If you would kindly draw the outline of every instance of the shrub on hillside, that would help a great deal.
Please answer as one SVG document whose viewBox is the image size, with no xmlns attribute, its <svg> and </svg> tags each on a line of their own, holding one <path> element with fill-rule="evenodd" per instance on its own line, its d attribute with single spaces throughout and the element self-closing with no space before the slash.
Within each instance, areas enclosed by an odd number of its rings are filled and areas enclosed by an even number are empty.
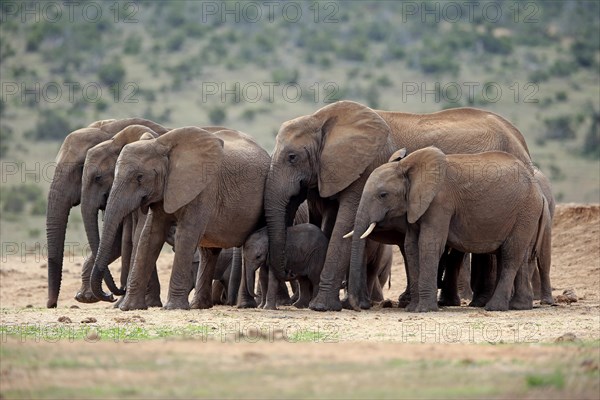
<svg viewBox="0 0 600 400">
<path fill-rule="evenodd" d="M 98 73 L 99 78 L 101 82 L 108 86 L 110 86 L 121 83 L 125 77 L 126 73 L 125 68 L 119 59 L 113 59 L 113 61 L 103 65 L 99 68 Z"/>
<path fill-rule="evenodd" d="M 63 111 L 55 109 L 47 109 L 45 110 L 41 110 L 38 116 L 38 119 L 33 129 L 25 133 L 25 138 L 32 140 L 63 140 L 74 128 L 70 121 L 70 119 L 66 117 Z"/>
</svg>

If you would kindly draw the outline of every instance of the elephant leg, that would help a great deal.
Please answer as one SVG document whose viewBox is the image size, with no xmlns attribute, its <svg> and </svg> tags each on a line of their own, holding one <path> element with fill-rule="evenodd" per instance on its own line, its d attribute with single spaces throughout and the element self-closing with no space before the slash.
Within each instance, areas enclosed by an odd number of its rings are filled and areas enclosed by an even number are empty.
<svg viewBox="0 0 600 400">
<path fill-rule="evenodd" d="M 539 271 L 541 291 L 541 304 L 554 304 L 554 299 L 552 295 L 552 287 L 550 279 L 551 257 L 551 227 L 547 226 L 545 231 L 542 243 L 542 248 L 537 257 L 538 267 L 535 271 Z"/>
<path fill-rule="evenodd" d="M 509 308 L 516 310 L 524 310 L 533 308 L 533 292 L 530 279 L 531 271 L 537 267 L 537 260 L 534 259 L 529 262 L 522 265 L 517 272 L 514 283 L 514 293 L 509 303 Z"/>
<path fill-rule="evenodd" d="M 266 292 L 266 300 L 264 305 L 264 309 L 273 310 L 277 310 L 277 299 L 279 291 L 279 281 L 272 270 L 270 269 L 268 273 L 268 283 L 265 291 L 263 287 L 263 293 Z"/>
<path fill-rule="evenodd" d="M 438 303 L 441 306 L 461 306 L 461 301 L 458 292 L 458 280 L 465 253 L 452 249 L 449 254 L 445 251 L 438 265 L 444 265 L 445 269 L 441 283 L 441 291 Z"/>
<path fill-rule="evenodd" d="M 239 308 L 256 308 L 257 306 L 256 300 L 250 293 L 250 290 L 246 281 L 246 268 L 250 267 L 244 263 L 242 265 L 242 269 L 240 286 L 238 291 L 237 306 Z M 258 290 L 257 293 L 258 297 L 261 298 L 260 303 L 261 303 L 258 307 L 262 307 L 263 304 L 262 299 L 262 293 L 258 294 Z M 266 268 L 261 268 L 260 267 L 259 278 L 260 280 L 260 275 L 263 271 L 263 269 L 266 271 Z M 259 289 L 261 289 L 259 284 Z"/>
<path fill-rule="evenodd" d="M 458 284 L 459 298 L 467 300 L 472 300 L 473 294 L 470 284 L 471 272 L 471 267 L 470 254 L 465 252 L 461 268 L 459 273 Z"/>
<path fill-rule="evenodd" d="M 342 304 L 339 295 L 343 280 L 349 271 L 352 241 L 343 239 L 344 235 L 353 229 L 354 221 L 360 198 L 355 198 L 345 200 L 339 207 L 335 224 L 328 246 L 324 264 L 321 274 L 317 296 L 311 301 L 309 306 L 312 310 L 319 311 L 342 311 Z"/>
<path fill-rule="evenodd" d="M 222 297 L 226 289 L 225 288 L 222 282 L 218 280 L 213 280 L 212 285 L 212 297 L 213 305 L 219 305 L 223 304 L 222 301 Z"/>
<path fill-rule="evenodd" d="M 380 282 L 378 278 L 379 277 L 375 275 L 370 286 L 370 291 L 369 289 L 371 302 L 375 303 L 379 303 L 383 301 L 384 300 L 383 289 Z"/>
<path fill-rule="evenodd" d="M 413 312 L 417 309 L 419 301 L 418 285 L 419 277 L 419 255 L 418 236 L 419 226 L 409 227 L 409 228 L 405 237 L 405 241 L 403 246 L 404 252 L 405 267 L 407 271 L 407 282 L 409 282 L 406 292 L 408 292 L 410 301 L 405 307 L 406 311 Z"/>
<path fill-rule="evenodd" d="M 493 294 L 491 298 L 484 308 L 488 311 L 505 311 L 509 309 L 509 304 L 516 277 L 525 259 L 525 252 L 516 246 L 520 244 L 514 244 L 507 240 L 501 248 L 497 256 L 497 268 L 499 272 L 499 279 Z"/>
<path fill-rule="evenodd" d="M 235 306 L 237 303 L 238 294 L 241 288 L 246 291 L 246 296 L 250 297 L 245 285 L 242 287 L 241 282 L 243 279 L 242 263 L 242 259 L 241 248 L 237 247 L 238 248 L 234 248 L 232 256 L 230 276 L 228 277 L 227 292 L 227 298 L 226 305 Z"/>
<path fill-rule="evenodd" d="M 158 276 L 157 267 L 155 262 L 152 269 L 152 273 L 147 288 L 145 297 L 146 301 L 146 305 L 149 307 L 161 307 L 163 306 L 162 302 L 160 298 L 160 284 Z"/>
<path fill-rule="evenodd" d="M 266 304 L 269 281 L 269 276 L 268 269 L 265 265 L 259 269 L 259 282 L 260 296 L 259 308 L 264 308 Z"/>
<path fill-rule="evenodd" d="M 435 212 L 431 212 L 422 217 L 418 237 L 418 251 L 419 255 L 418 260 L 419 265 L 418 292 L 419 301 L 415 312 L 438 311 L 437 294 L 437 275 L 439 262 L 444 251 L 449 227 L 449 221 L 445 221 L 443 217 L 439 216 Z"/>
<path fill-rule="evenodd" d="M 129 215 L 124 219 L 123 223 L 123 227 L 121 247 L 121 261 L 122 265 L 120 277 L 121 289 L 125 289 L 127 284 L 127 278 L 129 273 L 132 254 L 133 254 L 133 215 Z"/>
<path fill-rule="evenodd" d="M 532 278 L 531 276 L 532 287 L 534 295 L 534 300 L 540 300 L 541 298 L 541 282 L 540 277 L 539 268 L 535 267 L 533 271 Z"/>
<path fill-rule="evenodd" d="M 299 297 L 297 301 L 293 303 L 293 306 L 297 308 L 307 308 L 310 302 L 312 296 L 311 289 L 311 284 L 310 280 L 306 277 L 300 277 L 297 279 L 299 290 Z"/>
<path fill-rule="evenodd" d="M 128 278 L 126 293 L 119 307 L 122 311 L 147 308 L 146 299 L 146 295 L 149 282 L 152 277 L 153 270 L 165 240 L 167 223 L 165 214 L 159 210 L 155 212 L 152 208 L 149 212 L 144 225 L 141 231 L 135 254 L 135 259 L 130 271 Z"/>
<path fill-rule="evenodd" d="M 213 307 L 211 294 L 212 286 L 212 279 L 217 261 L 221 250 L 220 248 L 201 248 L 202 262 L 202 266 L 196 284 L 196 290 L 192 301 L 191 308 L 198 309 L 205 309 Z"/>
<path fill-rule="evenodd" d="M 407 279 L 407 284 L 405 290 L 399 296 L 399 308 L 406 308 L 411 301 L 410 282 L 410 276 L 408 268 L 407 257 L 405 249 L 404 243 L 398 244 L 398 246 L 404 261 L 405 272 Z"/>
<path fill-rule="evenodd" d="M 496 256 L 488 254 L 472 254 L 471 259 L 471 285 L 473 292 L 473 298 L 469 306 L 472 307 L 484 307 L 492 296 L 496 285 L 496 263 Z"/>
</svg>

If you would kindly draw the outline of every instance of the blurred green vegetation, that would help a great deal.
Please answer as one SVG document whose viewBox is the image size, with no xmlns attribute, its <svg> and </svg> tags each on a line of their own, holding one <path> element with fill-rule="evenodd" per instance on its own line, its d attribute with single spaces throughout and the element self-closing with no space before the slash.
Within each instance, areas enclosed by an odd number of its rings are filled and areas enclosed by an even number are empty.
<svg viewBox="0 0 600 400">
<path fill-rule="evenodd" d="M 54 21 L 44 2 L 34 2 L 40 12 L 35 15 L 3 10 L 0 26 L 0 80 L 3 88 L 0 104 L 0 158 L 4 161 L 24 163 L 53 161 L 62 139 L 71 131 L 99 119 L 142 116 L 170 126 L 221 124 L 253 134 L 268 151 L 274 146 L 274 137 L 283 121 L 312 112 L 330 102 L 347 98 L 375 108 L 411 112 L 431 112 L 452 107 L 473 106 L 497 112 L 513 122 L 525 135 L 535 162 L 552 177 L 556 196 L 563 201 L 600 201 L 600 136 L 599 127 L 600 4 L 596 1 L 482 1 L 471 11 L 466 3 L 425 1 L 293 2 L 294 7 L 276 2 L 272 10 L 258 2 L 259 15 L 245 2 L 158 1 L 93 3 L 102 7 L 101 15 L 81 12 L 90 2 L 82 1 L 71 13 L 61 2 L 62 16 Z M 481 89 L 493 82 L 503 91 L 497 98 Z M 9 176 L 3 185 L 28 184 L 17 174 Z M 38 183 L 44 193 L 49 184 L 46 179 Z M 414 84 L 418 92 L 409 94 L 407 87 Z"/>
</svg>

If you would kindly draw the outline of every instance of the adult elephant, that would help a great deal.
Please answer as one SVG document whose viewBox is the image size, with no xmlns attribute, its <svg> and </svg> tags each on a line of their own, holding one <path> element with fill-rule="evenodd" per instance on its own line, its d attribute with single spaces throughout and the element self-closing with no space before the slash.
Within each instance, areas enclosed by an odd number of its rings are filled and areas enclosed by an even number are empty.
<svg viewBox="0 0 600 400">
<path fill-rule="evenodd" d="M 110 297 L 101 290 L 102 279 L 106 274 L 106 281 L 112 293 L 119 293 L 108 269 L 111 247 L 123 218 L 139 207 L 149 212 L 139 240 L 134 262 L 128 278 L 126 295 L 120 305 L 121 310 L 146 309 L 145 293 L 151 271 L 151 266 L 157 259 L 168 231 L 174 222 L 177 226 L 175 244 L 176 250 L 165 309 L 186 309 L 190 307 L 188 300 L 189 283 L 192 278 L 190 268 L 196 247 L 201 246 L 202 268 L 196 281 L 193 308 L 208 308 L 212 306 L 211 286 L 215 265 L 221 249 L 241 246 L 248 235 L 260 226 L 263 213 L 263 193 L 270 157 L 250 136 L 237 131 L 223 130 L 214 134 L 194 126 L 175 129 L 156 139 L 139 141 L 125 146 L 118 159 L 115 176 L 106 209 L 102 236 L 91 279 L 92 292 L 99 298 L 106 301 Z"/>
<path fill-rule="evenodd" d="M 83 170 L 81 196 L 81 210 L 87 238 L 92 252 L 91 258 L 95 259 L 98 249 L 100 238 L 98 223 L 98 212 L 105 209 L 109 194 L 113 181 L 115 167 L 118 156 L 124 146 L 140 139 L 145 135 L 149 138 L 159 137 L 152 129 L 142 125 L 130 125 L 118 133 L 111 139 L 103 142 L 88 150 L 85 161 Z M 113 255 L 122 257 L 121 286 L 125 288 L 133 246 L 134 224 L 134 212 L 124 220 L 122 231 L 122 237 L 113 244 Z"/>
<path fill-rule="evenodd" d="M 321 108 L 312 115 L 302 116 L 283 123 L 277 136 L 265 191 L 265 210 L 269 236 L 270 262 L 274 271 L 281 280 L 284 276 L 286 231 L 297 207 L 304 199 L 308 199 L 311 214 L 320 214 L 323 230 L 330 239 L 326 260 L 321 277 L 318 295 L 310 302 L 310 308 L 318 311 L 341 310 L 342 306 L 338 292 L 349 267 L 351 254 L 353 262 L 362 263 L 358 255 L 359 248 L 365 242 L 356 240 L 356 245 L 342 239 L 342 235 L 351 231 L 364 185 L 371 171 L 388 160 L 395 150 L 404 146 L 410 152 L 433 144 L 447 153 L 477 153 L 488 150 L 502 150 L 512 154 L 525 163 L 531 162 L 524 138 L 512 124 L 494 113 L 470 108 L 452 109 L 429 114 L 414 114 L 373 110 L 356 102 L 341 101 Z"/>
<path fill-rule="evenodd" d="M 114 177 L 117 158 L 125 145 L 143 139 L 153 139 L 160 135 L 147 126 L 135 124 L 127 126 L 112 138 L 101 143 L 88 150 L 83 169 L 81 197 L 81 210 L 86 234 L 92 253 L 90 257 L 94 261 L 97 254 L 100 238 L 98 223 L 98 214 L 100 210 L 105 210 Z M 122 257 L 122 263 L 120 284 L 123 289 L 126 285 L 132 255 L 138 238 L 145 221 L 145 215 L 138 213 L 132 213 L 123 220 L 122 228 L 122 234 L 113 244 L 112 250 L 113 258 Z M 157 273 L 153 273 L 147 297 L 147 304 L 152 307 L 158 307 L 162 306 L 160 299 L 160 286 Z M 216 126 L 202 128 L 214 132 L 227 128 Z"/>
<path fill-rule="evenodd" d="M 87 127 L 72 132 L 66 137 L 61 146 L 56 159 L 56 167 L 49 192 L 46 218 L 48 254 L 48 293 L 47 308 L 55 308 L 57 304 L 61 282 L 64 251 L 64 244 L 69 213 L 71 208 L 77 206 L 81 199 L 82 175 L 85 158 L 88 150 L 98 144 L 111 138 L 127 126 L 135 124 L 147 126 L 157 133 L 165 133 L 167 129 L 149 120 L 137 118 L 128 118 L 129 119 L 95 121 Z M 82 285 L 75 298 L 81 302 L 97 302 L 89 287 L 89 277 L 93 264 L 93 258 L 87 258 L 84 262 L 82 273 Z"/>
<path fill-rule="evenodd" d="M 387 219 L 406 215 L 409 223 L 405 244 L 411 279 L 411 302 L 407 308 L 412 311 L 430 311 L 438 309 L 436 279 L 438 262 L 447 245 L 462 252 L 481 254 L 494 253 L 498 258 L 499 281 L 492 297 L 485 306 L 488 310 L 531 309 L 533 296 L 528 274 L 542 245 L 542 240 L 549 217 L 545 197 L 534 181 L 533 171 L 509 153 L 496 151 L 473 154 L 446 155 L 435 147 L 427 147 L 411 154 L 401 161 L 388 163 L 377 168 L 367 180 L 357 215 L 356 236 L 367 237 L 371 230 L 367 228 Z M 489 172 L 491 165 L 494 170 L 493 176 Z"/>
</svg>

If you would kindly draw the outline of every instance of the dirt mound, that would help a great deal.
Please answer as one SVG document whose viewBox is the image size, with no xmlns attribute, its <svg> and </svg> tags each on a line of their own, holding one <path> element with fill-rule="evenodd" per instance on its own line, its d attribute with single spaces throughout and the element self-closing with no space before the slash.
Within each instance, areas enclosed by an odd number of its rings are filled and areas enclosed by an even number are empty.
<svg viewBox="0 0 600 400">
<path fill-rule="evenodd" d="M 584 296 L 591 300 L 600 300 L 600 204 L 560 204 L 556 208 L 553 224 L 552 263 L 551 277 L 554 289 L 561 292 L 565 289 L 574 289 L 579 296 Z"/>
<path fill-rule="evenodd" d="M 580 204 L 568 203 L 566 204 L 561 204 L 557 205 L 553 222 L 553 228 L 556 230 L 562 230 L 567 229 L 584 224 L 598 227 L 600 223 L 600 204 Z"/>
</svg>

